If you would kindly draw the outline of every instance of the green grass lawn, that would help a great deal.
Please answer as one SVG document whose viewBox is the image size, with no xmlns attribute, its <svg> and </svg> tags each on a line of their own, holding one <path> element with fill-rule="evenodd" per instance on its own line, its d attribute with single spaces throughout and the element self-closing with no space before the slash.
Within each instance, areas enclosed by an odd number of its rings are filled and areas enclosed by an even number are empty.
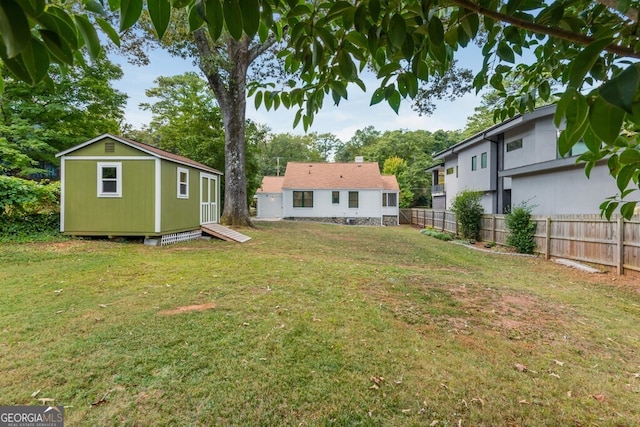
<svg viewBox="0 0 640 427">
<path fill-rule="evenodd" d="M 242 245 L 215 240 L 190 242 L 161 248 L 129 243 L 83 240 L 25 244 L 3 244 L 0 248 L 0 405 L 32 405 L 46 397 L 65 407 L 66 426 L 146 425 L 347 426 L 632 426 L 640 424 L 640 294 L 632 279 L 606 275 L 594 277 L 540 259 L 484 253 L 422 235 L 415 229 L 400 227 L 349 227 L 321 224 L 274 222 L 243 231 L 254 239 Z M 208 310 L 172 312 L 175 308 L 210 303 Z"/>
</svg>

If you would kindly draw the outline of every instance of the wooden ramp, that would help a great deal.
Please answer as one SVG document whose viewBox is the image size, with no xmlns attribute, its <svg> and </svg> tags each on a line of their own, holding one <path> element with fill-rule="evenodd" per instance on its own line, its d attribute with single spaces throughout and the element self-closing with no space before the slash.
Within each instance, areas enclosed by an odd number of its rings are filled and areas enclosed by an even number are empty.
<svg viewBox="0 0 640 427">
<path fill-rule="evenodd" d="M 234 242 L 243 243 L 251 239 L 250 237 L 245 235 L 226 227 L 219 224 L 212 223 L 210 224 L 205 224 L 201 225 L 201 230 L 205 233 L 220 239 L 227 241 Z"/>
</svg>

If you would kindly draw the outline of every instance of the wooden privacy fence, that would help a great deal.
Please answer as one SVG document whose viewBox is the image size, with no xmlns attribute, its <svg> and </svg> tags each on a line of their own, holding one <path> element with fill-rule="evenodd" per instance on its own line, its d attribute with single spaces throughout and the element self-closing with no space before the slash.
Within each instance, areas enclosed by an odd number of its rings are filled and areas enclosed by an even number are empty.
<svg viewBox="0 0 640 427">
<path fill-rule="evenodd" d="M 532 220 L 536 223 L 535 239 L 537 252 L 549 259 L 555 257 L 596 264 L 623 274 L 630 272 L 640 272 L 640 218 L 635 217 L 630 222 L 618 217 L 609 222 L 598 215 L 563 215 L 561 216 L 533 216 Z M 411 219 L 411 225 L 423 228 L 430 227 L 438 230 L 457 234 L 457 223 L 453 212 L 428 209 L 403 209 L 404 216 Z M 507 233 L 504 215 L 485 215 L 481 221 L 481 237 L 483 241 L 490 241 L 502 245 L 506 245 Z"/>
</svg>

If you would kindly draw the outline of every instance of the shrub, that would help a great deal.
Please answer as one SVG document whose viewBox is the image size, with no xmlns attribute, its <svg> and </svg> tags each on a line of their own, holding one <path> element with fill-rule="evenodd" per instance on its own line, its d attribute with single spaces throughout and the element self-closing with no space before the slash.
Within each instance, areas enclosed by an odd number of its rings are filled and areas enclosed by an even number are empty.
<svg viewBox="0 0 640 427">
<path fill-rule="evenodd" d="M 425 235 L 439 239 L 445 241 L 449 241 L 453 240 L 453 236 L 452 235 L 448 233 L 440 232 L 430 228 L 426 228 L 426 229 L 421 230 L 421 233 Z"/>
<path fill-rule="evenodd" d="M 0 176 L 0 241 L 19 241 L 48 239 L 59 236 L 59 200 L 60 188 L 59 183 L 41 182 L 31 181 L 13 177 Z"/>
<path fill-rule="evenodd" d="M 481 221 L 483 209 L 480 203 L 481 192 L 466 190 L 458 194 L 453 201 L 452 210 L 456 215 L 456 219 L 459 225 L 459 233 L 463 238 L 477 241 L 480 239 Z"/>
<path fill-rule="evenodd" d="M 536 230 L 536 223 L 531 220 L 531 213 L 532 207 L 527 206 L 526 203 L 522 203 L 511 210 L 505 217 L 505 224 L 509 233 L 506 240 L 507 245 L 515 247 L 517 253 L 533 254 L 536 247 L 534 237 Z"/>
</svg>

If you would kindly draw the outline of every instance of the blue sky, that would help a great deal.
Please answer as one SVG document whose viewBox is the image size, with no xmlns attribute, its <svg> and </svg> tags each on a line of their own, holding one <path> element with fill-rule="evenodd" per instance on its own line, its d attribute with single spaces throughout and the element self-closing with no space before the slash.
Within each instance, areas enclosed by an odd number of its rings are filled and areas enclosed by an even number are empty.
<svg viewBox="0 0 640 427">
<path fill-rule="evenodd" d="M 431 116 L 420 116 L 412 110 L 410 101 L 403 101 L 398 115 L 384 102 L 374 106 L 369 106 L 371 95 L 377 86 L 375 79 L 364 79 L 368 92 L 364 94 L 358 86 L 349 87 L 349 99 L 341 102 L 339 106 L 334 106 L 330 97 L 325 98 L 325 105 L 315 118 L 313 125 L 309 131 L 321 133 L 332 133 L 345 142 L 349 140 L 357 130 L 373 125 L 379 131 L 404 129 L 409 130 L 454 130 L 463 128 L 469 115 L 473 114 L 473 109 L 480 103 L 480 98 L 473 94 L 469 94 L 453 102 L 447 101 L 438 102 L 436 112 Z M 125 110 L 127 122 L 138 129 L 150 121 L 150 113 L 140 110 L 139 103 L 152 101 L 145 96 L 145 90 L 151 88 L 155 79 L 160 76 L 169 76 L 181 74 L 188 71 L 198 71 L 191 61 L 172 57 L 161 50 L 154 50 L 149 53 L 150 57 L 150 65 L 145 67 L 136 67 L 116 58 L 113 59 L 122 66 L 124 73 L 123 79 L 113 84 L 117 89 L 129 95 L 129 99 Z M 248 101 L 247 117 L 258 123 L 265 124 L 275 133 L 283 133 L 304 134 L 302 127 L 292 128 L 295 111 L 281 107 L 276 111 L 267 111 L 262 107 L 256 110 L 252 99 Z M 460 66 L 477 70 L 483 59 L 473 49 L 457 54 Z"/>
</svg>

